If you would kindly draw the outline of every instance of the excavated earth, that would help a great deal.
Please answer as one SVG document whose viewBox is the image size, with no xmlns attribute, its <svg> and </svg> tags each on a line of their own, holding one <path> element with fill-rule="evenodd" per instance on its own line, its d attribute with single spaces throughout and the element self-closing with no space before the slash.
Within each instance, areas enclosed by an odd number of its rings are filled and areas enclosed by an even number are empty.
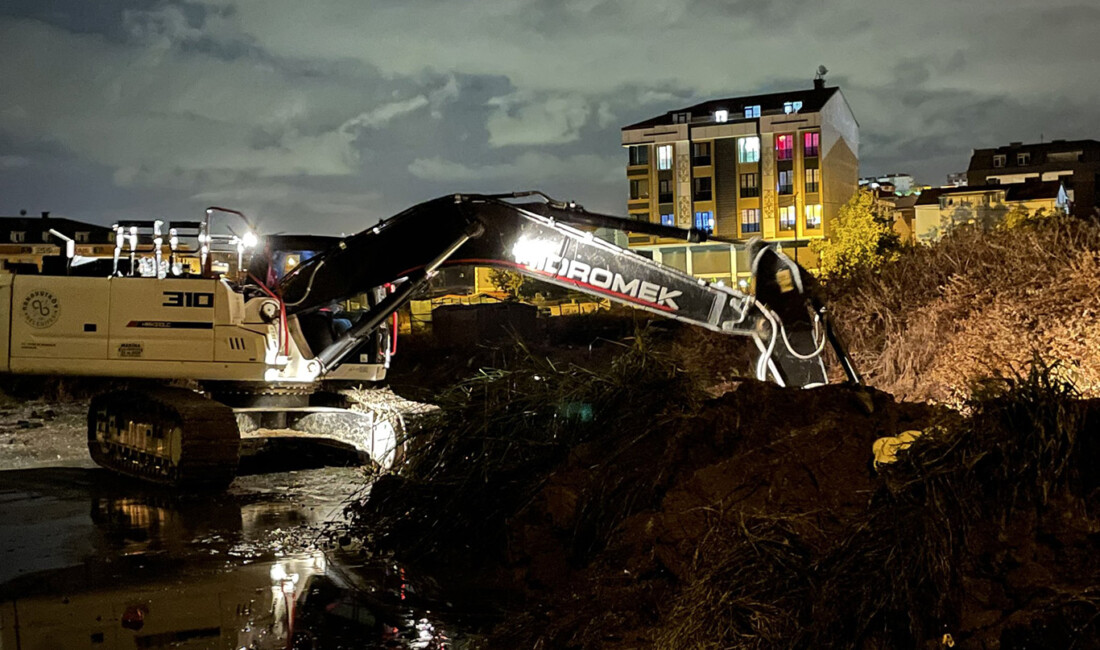
<svg viewBox="0 0 1100 650">
<path fill-rule="evenodd" d="M 1098 454 L 1098 406 L 1065 395 L 1049 410 L 1074 457 L 1064 479 L 1029 479 L 1043 447 L 1065 442 L 1016 440 L 1043 423 L 974 417 L 940 407 L 902 402 L 874 389 L 835 385 L 808 390 L 784 389 L 750 380 L 733 380 L 714 387 L 698 404 L 625 404 L 596 415 L 595 434 L 530 473 L 529 490 L 486 522 L 502 532 L 487 544 L 438 538 L 433 519 L 481 516 L 490 505 L 432 489 L 413 476 L 386 476 L 370 499 L 358 505 L 361 525 L 377 522 L 371 538 L 402 556 L 402 548 L 435 549 L 412 558 L 466 593 L 490 594 L 504 621 L 489 635 L 493 648 L 803 648 L 1100 648 L 1100 521 L 1093 467 Z M 925 432 L 894 464 L 875 465 L 874 442 L 907 431 Z M 1025 487 L 1015 488 L 999 471 L 1017 472 Z M 389 526 L 400 517 L 415 517 L 417 524 Z M 482 471 L 472 454 L 470 473 Z"/>
</svg>

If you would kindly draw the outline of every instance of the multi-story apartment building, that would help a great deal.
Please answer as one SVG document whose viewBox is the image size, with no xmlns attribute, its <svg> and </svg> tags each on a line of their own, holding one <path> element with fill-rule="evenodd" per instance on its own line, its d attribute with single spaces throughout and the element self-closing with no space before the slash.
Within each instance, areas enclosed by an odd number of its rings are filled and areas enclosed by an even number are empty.
<svg viewBox="0 0 1100 650">
<path fill-rule="evenodd" d="M 1075 141 L 1055 140 L 1049 143 L 1029 144 L 1015 142 L 998 148 L 974 150 L 967 173 L 968 184 L 980 186 L 995 184 L 1008 185 L 1033 180 L 1049 181 L 1060 180 L 1066 188 L 1073 214 L 1082 217 L 1094 215 L 1100 207 L 1100 196 L 1097 192 L 1097 186 L 1100 181 L 1100 143 L 1095 140 L 1079 140 Z"/>
<path fill-rule="evenodd" d="M 858 124 L 840 90 L 817 78 L 812 89 L 714 100 L 680 109 L 622 128 L 622 145 L 628 149 L 629 214 L 634 218 L 669 225 L 707 229 L 719 236 L 746 240 L 756 235 L 775 242 L 804 265 L 814 267 L 818 261 L 807 246 L 811 240 L 829 236 L 834 215 L 858 188 Z M 629 245 L 637 251 L 705 279 L 733 282 L 748 276 L 750 263 L 742 245 L 708 243 L 689 246 L 673 240 L 631 235 Z"/>
</svg>

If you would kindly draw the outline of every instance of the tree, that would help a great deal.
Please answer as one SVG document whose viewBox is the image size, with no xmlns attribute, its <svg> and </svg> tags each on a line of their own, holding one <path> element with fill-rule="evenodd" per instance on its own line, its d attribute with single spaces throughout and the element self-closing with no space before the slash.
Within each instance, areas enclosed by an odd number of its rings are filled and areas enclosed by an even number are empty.
<svg viewBox="0 0 1100 650">
<path fill-rule="evenodd" d="M 544 282 L 517 272 L 492 267 L 489 272 L 489 279 L 498 290 L 509 294 L 508 300 L 517 300 L 556 299 L 567 297 L 575 293 L 568 289 Z"/>
<path fill-rule="evenodd" d="M 521 297 L 525 283 L 530 280 L 521 274 L 515 272 L 497 268 L 491 268 L 489 271 L 489 279 L 497 289 L 508 294 L 510 299 L 517 300 Z"/>
<path fill-rule="evenodd" d="M 861 268 L 876 268 L 896 257 L 900 245 L 900 238 L 893 228 L 893 217 L 888 207 L 880 203 L 872 191 L 864 189 L 856 192 L 846 204 L 841 207 L 833 223 L 831 234 L 828 239 L 811 242 L 810 247 L 819 257 L 819 273 L 826 279 L 847 276 Z"/>
</svg>

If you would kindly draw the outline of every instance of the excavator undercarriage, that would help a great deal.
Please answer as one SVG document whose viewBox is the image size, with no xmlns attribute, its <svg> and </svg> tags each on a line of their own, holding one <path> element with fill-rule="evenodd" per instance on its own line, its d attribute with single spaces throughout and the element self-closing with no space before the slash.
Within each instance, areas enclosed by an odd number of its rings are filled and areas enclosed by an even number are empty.
<svg viewBox="0 0 1100 650">
<path fill-rule="evenodd" d="M 400 460 L 403 419 L 400 409 L 380 409 L 332 385 L 372 384 L 385 378 L 396 335 L 395 311 L 423 290 L 444 265 L 492 266 L 509 269 L 555 284 L 716 331 L 752 338 L 759 352 L 753 375 L 783 385 L 809 387 L 829 381 L 822 354 L 830 346 L 851 382 L 860 381 L 814 289 L 813 278 L 782 253 L 758 241 L 751 242 L 756 295 L 698 279 L 593 236 L 600 227 L 690 241 L 726 241 L 706 233 L 601 215 L 532 192 L 509 195 L 452 195 L 423 203 L 348 238 L 268 238 L 261 251 L 250 231 L 243 236 L 215 234 L 211 216 L 234 211 L 211 207 L 204 222 L 163 230 L 163 222 L 120 224 L 111 268 L 104 274 L 104 260 L 77 260 L 71 252 L 35 273 L 0 271 L 0 302 L 11 314 L 0 327 L 0 350 L 6 372 L 123 378 L 154 383 L 106 393 L 93 399 L 88 418 L 88 445 L 93 459 L 106 468 L 147 481 L 183 487 L 225 487 L 235 476 L 244 439 L 287 432 L 321 437 L 352 448 L 386 468 Z M 198 231 L 193 247 L 179 243 L 186 226 Z M 191 388 L 160 386 L 156 380 L 188 384 Z"/>
</svg>

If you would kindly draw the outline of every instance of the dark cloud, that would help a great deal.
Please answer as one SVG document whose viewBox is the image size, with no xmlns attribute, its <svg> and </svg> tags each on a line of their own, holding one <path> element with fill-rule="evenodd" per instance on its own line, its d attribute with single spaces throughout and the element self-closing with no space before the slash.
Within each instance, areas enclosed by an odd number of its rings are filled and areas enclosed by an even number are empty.
<svg viewBox="0 0 1100 650">
<path fill-rule="evenodd" d="M 819 63 L 833 70 L 828 80 L 841 86 L 861 126 L 863 174 L 908 170 L 924 182 L 939 183 L 946 173 L 965 169 L 971 149 L 1017 140 L 1099 137 L 1093 118 L 1100 87 L 1093 72 L 1100 50 L 1087 46 L 1100 24 L 1100 8 L 1066 0 L 1009 0 L 996 4 L 934 0 L 901 11 L 867 0 L 487 0 L 475 4 L 425 0 L 166 0 L 154 3 L 138 0 L 8 0 L 0 11 L 0 212 L 49 209 L 100 221 L 146 213 L 180 218 L 215 202 L 243 207 L 277 230 L 347 231 L 431 196 L 456 191 L 495 191 L 539 187 L 605 211 L 623 212 L 626 190 L 619 127 L 706 99 L 807 87 Z"/>
</svg>

